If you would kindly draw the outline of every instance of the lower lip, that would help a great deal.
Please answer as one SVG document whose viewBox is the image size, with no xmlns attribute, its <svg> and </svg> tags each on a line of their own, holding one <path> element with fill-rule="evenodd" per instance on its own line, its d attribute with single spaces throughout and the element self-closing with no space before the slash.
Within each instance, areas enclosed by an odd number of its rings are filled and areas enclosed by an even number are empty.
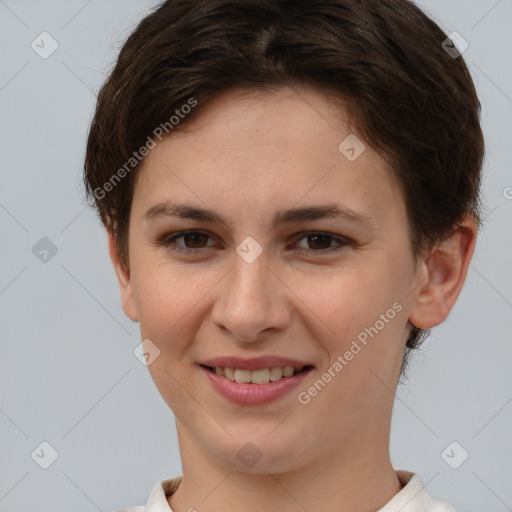
<svg viewBox="0 0 512 512">
<path fill-rule="evenodd" d="M 254 405 L 268 403 L 283 396 L 299 385 L 313 369 L 313 367 L 289 377 L 282 378 L 278 381 L 264 384 L 237 383 L 215 373 L 201 365 L 200 367 L 205 373 L 213 387 L 221 394 L 233 402 L 243 405 Z"/>
</svg>

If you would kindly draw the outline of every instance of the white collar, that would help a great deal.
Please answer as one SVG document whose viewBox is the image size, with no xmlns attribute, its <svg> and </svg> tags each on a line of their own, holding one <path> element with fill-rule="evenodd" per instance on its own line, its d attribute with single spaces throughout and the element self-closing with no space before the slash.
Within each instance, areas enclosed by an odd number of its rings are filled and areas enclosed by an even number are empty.
<svg viewBox="0 0 512 512">
<path fill-rule="evenodd" d="M 430 497 L 420 476 L 411 472 L 397 469 L 396 472 L 399 479 L 404 487 L 382 508 L 377 512 L 455 512 L 455 510 L 449 503 Z"/>
<path fill-rule="evenodd" d="M 454 508 L 446 502 L 430 497 L 419 475 L 404 470 L 396 469 L 397 476 L 404 487 L 382 508 L 378 512 L 455 512 Z M 167 497 L 177 490 L 182 480 L 182 476 L 176 477 L 164 480 L 155 485 L 151 492 L 146 506 L 132 507 L 118 512 L 173 512 L 168 503 Z"/>
</svg>

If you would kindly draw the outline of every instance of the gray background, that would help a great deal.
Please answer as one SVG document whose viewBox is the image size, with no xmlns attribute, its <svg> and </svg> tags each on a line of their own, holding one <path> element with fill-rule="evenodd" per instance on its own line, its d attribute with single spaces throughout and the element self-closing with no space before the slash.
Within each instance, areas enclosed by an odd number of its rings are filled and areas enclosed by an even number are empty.
<svg viewBox="0 0 512 512">
<path fill-rule="evenodd" d="M 146 369 L 132 353 L 140 341 L 138 327 L 122 313 L 115 276 L 108 257 L 105 235 L 94 213 L 86 208 L 82 199 L 81 172 L 87 130 L 95 104 L 95 95 L 124 38 L 156 2 L 81 0 L 56 1 L 0 0 L 0 231 L 3 237 L 0 246 L 0 512 L 43 510 L 115 511 L 122 507 L 145 504 L 151 488 L 161 479 L 182 474 L 172 413 L 160 397 Z M 487 218 L 463 292 L 447 321 L 436 329 L 411 366 L 409 382 L 399 387 L 394 413 L 391 443 L 393 465 L 420 473 L 430 493 L 451 502 L 459 512 L 512 511 L 512 343 L 512 275 L 509 268 L 512 239 L 512 174 L 510 167 L 512 100 L 512 0 L 425 0 L 420 3 L 448 32 L 457 31 L 470 43 L 464 56 L 470 67 L 483 105 L 482 121 L 486 137 L 485 190 Z M 30 46 L 42 31 L 48 31 L 60 46 L 48 59 L 42 59 Z M 43 263 L 31 250 L 42 237 L 50 238 L 58 252 Z M 50 461 L 51 451 L 40 444 L 46 440 L 59 454 L 47 470 L 39 466 Z M 459 464 L 465 449 L 470 457 L 455 470 L 446 463 Z M 442 453 L 455 440 L 459 444 L 443 458 Z"/>
</svg>

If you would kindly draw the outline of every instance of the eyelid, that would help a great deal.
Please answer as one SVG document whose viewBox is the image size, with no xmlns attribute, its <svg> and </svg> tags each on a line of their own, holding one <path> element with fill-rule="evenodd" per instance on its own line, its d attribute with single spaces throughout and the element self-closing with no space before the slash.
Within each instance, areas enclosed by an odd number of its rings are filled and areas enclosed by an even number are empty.
<svg viewBox="0 0 512 512">
<path fill-rule="evenodd" d="M 338 242 L 343 245 L 347 245 L 350 244 L 350 240 L 346 237 L 325 231 L 313 230 L 309 230 L 311 231 L 306 231 L 298 233 L 294 239 L 296 243 L 301 240 L 308 236 L 316 234 L 320 235 L 324 235 L 332 238 L 333 240 Z M 316 252 L 321 252 L 322 250 L 315 251 L 311 250 L 309 251 Z"/>
<path fill-rule="evenodd" d="M 300 248 L 299 252 L 305 253 L 309 255 L 319 255 L 329 253 L 335 253 L 340 251 L 345 247 L 354 244 L 352 240 L 346 237 L 325 231 L 315 230 L 310 230 L 297 233 L 294 239 L 293 245 L 294 244 L 307 237 L 316 234 L 331 237 L 333 241 L 338 243 L 338 247 L 332 247 L 325 249 L 321 249 L 317 250 Z M 159 239 L 157 245 L 167 248 L 176 240 L 188 234 L 201 234 L 207 236 L 210 240 L 215 238 L 206 231 L 197 229 L 191 229 L 189 230 L 184 230 L 167 234 Z M 189 254 L 195 254 L 197 255 L 212 247 L 193 248 L 179 247 L 180 248 L 168 249 L 175 252 Z"/>
</svg>

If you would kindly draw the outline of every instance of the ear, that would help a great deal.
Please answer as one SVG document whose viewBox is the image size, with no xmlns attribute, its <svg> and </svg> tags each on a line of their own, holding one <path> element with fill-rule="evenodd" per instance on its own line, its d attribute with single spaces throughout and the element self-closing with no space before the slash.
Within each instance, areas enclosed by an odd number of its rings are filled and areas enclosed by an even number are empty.
<svg viewBox="0 0 512 512">
<path fill-rule="evenodd" d="M 130 319 L 135 322 L 139 321 L 137 310 L 134 298 L 129 268 L 127 270 L 121 263 L 118 251 L 111 232 L 107 231 L 109 254 L 115 270 L 119 286 L 123 310 Z"/>
<path fill-rule="evenodd" d="M 461 223 L 455 226 L 451 233 L 435 246 L 430 252 L 427 258 L 418 263 L 416 280 L 409 320 L 412 325 L 420 329 L 429 329 L 443 322 L 456 302 L 466 278 L 470 262 L 474 252 L 478 230 L 477 222 L 471 217 L 467 215 Z"/>
</svg>

